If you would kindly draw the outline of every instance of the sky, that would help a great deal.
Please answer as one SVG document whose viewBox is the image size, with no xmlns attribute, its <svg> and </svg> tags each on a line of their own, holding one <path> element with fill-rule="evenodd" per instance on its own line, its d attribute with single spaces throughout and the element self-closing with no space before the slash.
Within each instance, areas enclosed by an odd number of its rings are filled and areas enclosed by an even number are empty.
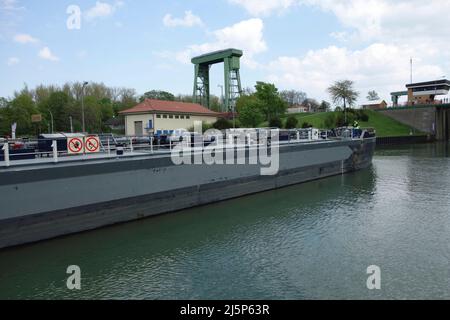
<svg viewBox="0 0 450 320">
<path fill-rule="evenodd" d="M 305 91 L 309 97 L 321 100 L 330 100 L 327 89 L 334 81 L 348 79 L 353 80 L 360 95 L 360 103 L 365 103 L 368 90 L 376 90 L 382 98 L 390 103 L 390 92 L 403 90 L 410 81 L 410 59 L 413 58 L 413 82 L 450 78 L 450 29 L 447 24 L 450 1 L 446 0 L 178 0 L 32 0 L 0 0 L 0 96 L 9 97 L 26 84 L 31 88 L 41 83 L 60 85 L 66 82 L 85 81 L 103 82 L 107 85 L 134 88 L 140 95 L 152 89 L 169 91 L 175 94 L 193 94 L 193 66 L 189 60 L 194 56 L 216 50 L 234 47 L 244 51 L 241 67 L 241 78 L 244 87 L 253 87 L 257 81 L 273 82 L 280 90 L 291 89 Z M 211 68 L 211 92 L 219 96 L 221 91 L 219 85 L 223 84 L 223 66 L 216 65 Z"/>
</svg>

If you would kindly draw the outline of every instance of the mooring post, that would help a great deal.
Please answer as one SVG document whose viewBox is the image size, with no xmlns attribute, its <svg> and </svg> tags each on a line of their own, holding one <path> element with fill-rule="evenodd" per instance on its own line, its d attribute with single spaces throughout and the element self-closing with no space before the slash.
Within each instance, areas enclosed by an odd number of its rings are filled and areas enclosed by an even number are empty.
<svg viewBox="0 0 450 320">
<path fill-rule="evenodd" d="M 152 137 L 154 136 L 150 137 L 150 141 L 151 151 L 152 155 L 154 153 L 153 142 L 154 137 Z"/>
<path fill-rule="evenodd" d="M 58 162 L 58 156 L 57 141 L 55 140 L 54 139 L 52 143 L 53 155 L 53 162 L 56 163 Z"/>
<path fill-rule="evenodd" d="M 111 156 L 110 141 L 108 137 L 107 142 L 107 152 L 109 158 Z"/>
<path fill-rule="evenodd" d="M 132 138 L 130 138 L 130 152 L 133 153 L 134 151 L 133 142 Z"/>
<path fill-rule="evenodd" d="M 4 154 L 4 158 L 5 166 L 8 167 L 10 166 L 9 151 L 9 144 L 7 140 L 4 144 L 2 150 L 3 148 Z"/>
</svg>

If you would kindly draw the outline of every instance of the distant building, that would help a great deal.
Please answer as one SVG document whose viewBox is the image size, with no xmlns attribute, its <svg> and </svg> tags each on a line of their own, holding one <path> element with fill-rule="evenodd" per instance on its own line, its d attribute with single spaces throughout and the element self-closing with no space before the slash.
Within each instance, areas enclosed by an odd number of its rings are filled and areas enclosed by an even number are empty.
<svg viewBox="0 0 450 320">
<path fill-rule="evenodd" d="M 387 108 L 388 104 L 383 100 L 382 102 L 378 103 L 367 104 L 362 106 L 362 109 L 367 110 L 382 110 Z"/>
<path fill-rule="evenodd" d="M 444 96 L 448 94 L 450 90 L 450 81 L 445 79 L 440 80 L 423 82 L 406 85 L 407 91 L 391 92 L 392 100 L 394 107 L 399 105 L 398 101 L 400 96 L 407 96 L 407 105 L 424 104 L 431 104 L 442 103 L 442 101 L 435 98 L 438 96 Z"/>
<path fill-rule="evenodd" d="M 125 118 L 125 134 L 128 136 L 144 136 L 152 134 L 169 134 L 175 130 L 180 129 L 188 129 L 193 127 L 195 121 L 204 122 L 210 124 L 215 123 L 221 114 L 212 111 L 198 104 L 173 101 L 167 101 L 147 99 L 145 101 L 130 109 L 120 112 Z"/>
<path fill-rule="evenodd" d="M 292 106 L 287 109 L 287 113 L 290 114 L 304 113 L 309 112 L 309 110 L 308 106 L 300 105 L 296 105 Z"/>
</svg>

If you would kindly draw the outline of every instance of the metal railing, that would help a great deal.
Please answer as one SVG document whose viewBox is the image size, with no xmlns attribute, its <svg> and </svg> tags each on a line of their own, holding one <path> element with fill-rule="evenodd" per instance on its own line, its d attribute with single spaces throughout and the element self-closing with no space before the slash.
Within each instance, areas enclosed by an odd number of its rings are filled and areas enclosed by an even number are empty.
<svg viewBox="0 0 450 320">
<path fill-rule="evenodd" d="M 65 141 L 45 139 L 46 144 L 41 143 L 43 139 L 5 140 L 0 145 L 0 167 L 8 167 L 15 164 L 33 163 L 33 160 L 48 163 L 57 163 L 62 161 L 82 159 L 113 158 L 127 156 L 170 153 L 176 147 L 180 148 L 202 149 L 208 146 L 218 146 L 219 141 L 223 142 L 224 147 L 256 147 L 261 145 L 261 134 L 270 132 L 270 128 L 257 129 L 255 136 L 255 129 L 233 129 L 227 132 L 221 139 L 217 136 L 206 137 L 202 135 L 193 133 L 176 136 L 154 136 L 138 137 L 134 136 L 122 137 L 111 136 L 107 138 L 99 136 L 100 144 L 99 152 L 93 153 L 84 153 L 76 155 L 69 154 L 66 148 L 59 148 L 65 145 Z M 309 143 L 324 141 L 348 139 L 362 139 L 366 137 L 375 135 L 375 130 L 370 128 L 364 129 L 357 129 L 348 127 L 331 130 L 322 130 L 313 128 L 285 130 L 279 130 L 278 145 Z M 18 160 L 29 160 L 24 162 Z"/>
</svg>

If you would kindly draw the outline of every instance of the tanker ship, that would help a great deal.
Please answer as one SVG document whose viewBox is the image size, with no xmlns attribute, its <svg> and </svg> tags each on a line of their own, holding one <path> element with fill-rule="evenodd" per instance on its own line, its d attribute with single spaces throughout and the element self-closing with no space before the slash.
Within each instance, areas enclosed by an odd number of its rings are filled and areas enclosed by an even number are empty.
<svg viewBox="0 0 450 320">
<path fill-rule="evenodd" d="M 339 175 L 366 168 L 371 165 L 376 142 L 374 134 L 366 130 L 343 130 L 348 133 L 332 136 L 309 129 L 307 136 L 299 129 L 288 134 L 287 139 L 272 142 L 271 148 L 276 147 L 278 166 L 277 171 L 268 175 L 261 174 L 262 165 L 257 163 L 238 164 L 174 163 L 172 145 L 166 149 L 152 145 L 140 150 L 132 146 L 123 153 L 118 151 L 111 152 L 110 148 L 94 156 L 64 157 L 55 154 L 33 159 L 12 161 L 6 165 L 6 159 L 0 162 L 0 249 L 30 243 L 166 213 L 284 187 L 313 180 Z M 234 158 L 240 149 L 249 156 L 258 143 L 232 146 Z M 203 145 L 194 152 L 193 157 L 207 147 Z"/>
</svg>

